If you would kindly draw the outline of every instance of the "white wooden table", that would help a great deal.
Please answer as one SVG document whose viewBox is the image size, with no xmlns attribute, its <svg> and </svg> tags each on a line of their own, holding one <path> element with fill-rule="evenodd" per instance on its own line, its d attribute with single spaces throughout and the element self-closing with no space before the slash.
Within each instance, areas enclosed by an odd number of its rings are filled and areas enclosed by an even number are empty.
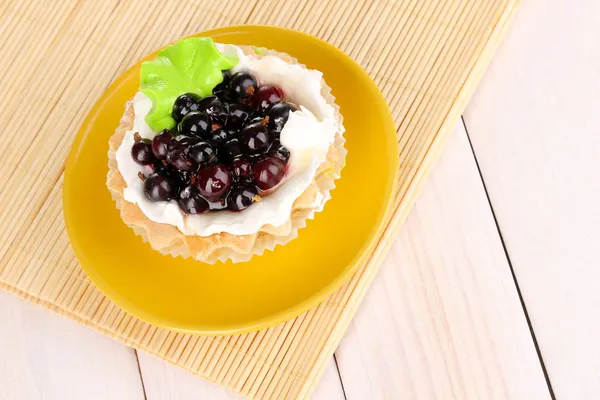
<svg viewBox="0 0 600 400">
<path fill-rule="evenodd" d="M 449 141 L 422 194 L 314 394 L 314 399 L 550 399 L 600 399 L 600 85 L 600 0 L 525 0 L 465 113 Z M 0 292 L 0 399 L 236 399 L 235 395 L 204 380 L 6 294 Z"/>
</svg>

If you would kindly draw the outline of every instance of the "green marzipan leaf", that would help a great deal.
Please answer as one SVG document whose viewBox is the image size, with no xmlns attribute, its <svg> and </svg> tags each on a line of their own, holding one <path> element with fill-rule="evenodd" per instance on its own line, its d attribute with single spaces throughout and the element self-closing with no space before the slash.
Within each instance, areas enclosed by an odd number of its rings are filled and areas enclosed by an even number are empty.
<svg viewBox="0 0 600 400">
<path fill-rule="evenodd" d="M 153 106 L 146 118 L 148 125 L 155 131 L 174 128 L 175 122 L 171 116 L 173 104 L 178 96 L 185 93 L 194 93 L 202 97 L 210 96 L 214 87 L 222 81 L 222 70 L 230 69 L 238 63 L 237 57 L 223 55 L 216 47 L 212 39 L 208 38 L 194 37 L 181 40 L 161 50 L 155 60 L 142 63 L 140 75 L 141 79 L 140 90 L 151 99 Z"/>
</svg>

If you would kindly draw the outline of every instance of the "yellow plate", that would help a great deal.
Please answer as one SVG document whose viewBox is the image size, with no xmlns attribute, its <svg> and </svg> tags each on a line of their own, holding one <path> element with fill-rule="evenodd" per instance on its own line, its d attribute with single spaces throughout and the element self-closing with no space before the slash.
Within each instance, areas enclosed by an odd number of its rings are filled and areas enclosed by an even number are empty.
<svg viewBox="0 0 600 400">
<path fill-rule="evenodd" d="M 216 42 L 262 46 L 290 54 L 310 68 L 322 71 L 341 109 L 346 129 L 347 164 L 323 212 L 317 214 L 293 241 L 244 263 L 218 263 L 210 266 L 190 259 L 173 258 L 154 251 L 123 223 L 106 186 L 108 140 L 118 125 L 126 101 L 134 95 L 139 84 L 139 63 L 128 70 L 110 86 L 89 113 L 74 142 L 66 166 L 63 202 L 67 230 L 78 260 L 94 284 L 118 305 L 130 313 L 154 325 L 183 332 L 207 335 L 234 334 L 265 328 L 292 318 L 317 305 L 349 279 L 380 238 L 389 216 L 391 199 L 397 178 L 398 164 L 396 133 L 390 113 L 382 96 L 368 75 L 349 57 L 328 43 L 298 32 L 269 26 L 240 26 L 211 30 L 198 35 L 213 37 Z"/>
</svg>

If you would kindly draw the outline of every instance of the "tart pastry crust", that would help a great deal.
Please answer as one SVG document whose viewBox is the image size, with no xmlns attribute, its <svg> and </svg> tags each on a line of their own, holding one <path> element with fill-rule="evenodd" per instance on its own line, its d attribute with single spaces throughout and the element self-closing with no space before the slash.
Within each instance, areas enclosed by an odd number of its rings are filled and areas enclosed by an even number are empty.
<svg viewBox="0 0 600 400">
<path fill-rule="evenodd" d="M 253 235 L 236 235 L 224 232 L 207 236 L 189 236 L 184 234 L 175 226 L 154 222 L 145 216 L 138 206 L 124 199 L 124 190 L 126 183 L 118 169 L 115 153 L 123 141 L 126 131 L 133 129 L 134 114 L 133 101 L 128 101 L 119 126 L 109 140 L 107 186 L 120 211 L 122 220 L 156 250 L 166 255 L 190 257 L 202 262 L 213 263 L 230 259 L 234 262 L 248 261 L 253 255 L 260 255 L 266 250 L 272 250 L 278 244 L 282 245 L 297 237 L 299 229 L 305 227 L 307 219 L 313 219 L 315 212 L 321 211 L 325 203 L 330 197 L 330 192 L 335 186 L 334 180 L 338 178 L 345 163 L 346 150 L 344 148 L 342 117 L 328 86 L 321 80 L 321 93 L 327 102 L 334 107 L 339 128 L 333 144 L 329 148 L 326 159 L 318 168 L 313 182 L 295 201 L 289 219 L 281 226 L 264 225 Z M 286 54 L 269 50 L 261 55 L 256 55 L 252 46 L 240 46 L 246 54 L 253 54 L 257 56 L 276 56 L 290 63 L 299 64 L 295 59 Z"/>
</svg>

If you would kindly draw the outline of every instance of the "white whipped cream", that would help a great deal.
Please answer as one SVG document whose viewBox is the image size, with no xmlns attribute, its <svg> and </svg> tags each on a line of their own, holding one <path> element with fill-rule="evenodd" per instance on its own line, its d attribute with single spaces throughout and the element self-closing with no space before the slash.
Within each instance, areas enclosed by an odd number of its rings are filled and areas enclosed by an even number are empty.
<svg viewBox="0 0 600 400">
<path fill-rule="evenodd" d="M 138 165 L 131 157 L 131 149 L 134 142 L 133 135 L 136 131 L 144 138 L 152 138 L 156 133 L 145 123 L 145 118 L 152 106 L 150 99 L 139 91 L 135 96 L 133 103 L 135 116 L 133 129 L 127 132 L 116 154 L 118 168 L 127 185 L 124 191 L 124 200 L 137 204 L 144 214 L 154 222 L 173 225 L 186 235 L 208 236 L 216 233 L 225 232 L 237 235 L 254 234 L 264 225 L 269 224 L 277 227 L 283 225 L 290 216 L 294 202 L 314 180 L 317 168 L 325 160 L 327 152 L 335 137 L 338 127 L 333 107 L 327 104 L 321 93 L 321 72 L 286 62 L 276 57 L 270 56 L 260 58 L 245 55 L 238 46 L 217 44 L 219 50 L 227 54 L 234 54 L 239 58 L 239 62 L 232 72 L 248 71 L 254 74 L 262 84 L 280 85 L 286 95 L 287 99 L 300 106 L 299 110 L 291 113 L 281 133 L 280 141 L 290 152 L 289 168 L 284 181 L 260 201 L 240 212 L 222 211 L 191 215 L 185 214 L 179 207 L 175 200 L 168 202 L 149 202 L 143 192 L 143 183 L 138 176 L 138 172 L 149 174 L 151 168 Z M 316 204 L 322 206 L 324 202 L 322 196 L 318 196 Z"/>
</svg>

